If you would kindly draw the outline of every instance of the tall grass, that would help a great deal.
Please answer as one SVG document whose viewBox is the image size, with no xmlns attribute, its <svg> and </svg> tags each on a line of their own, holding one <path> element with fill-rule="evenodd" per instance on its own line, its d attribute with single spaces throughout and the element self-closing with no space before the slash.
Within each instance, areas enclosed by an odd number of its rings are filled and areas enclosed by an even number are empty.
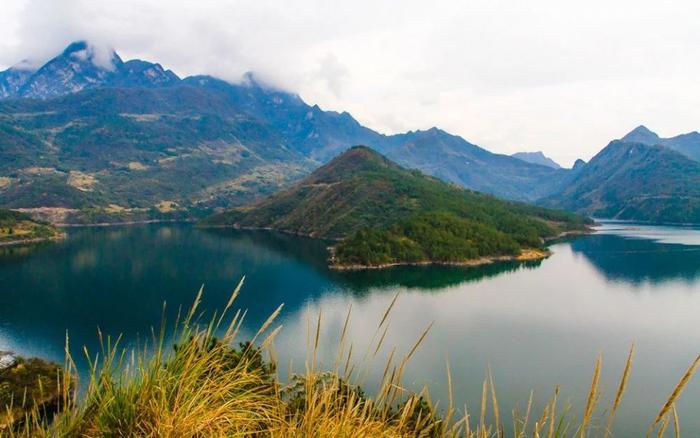
<svg viewBox="0 0 700 438">
<path fill-rule="evenodd" d="M 240 343 L 238 337 L 246 312 L 237 311 L 230 315 L 242 285 L 241 281 L 222 312 L 206 320 L 199 310 L 202 294 L 200 290 L 190 310 L 175 322 L 175 349 L 166 344 L 169 337 L 164 323 L 150 341 L 137 349 L 122 349 L 119 341 L 99 334 L 101 349 L 96 353 L 84 352 L 91 369 L 85 390 L 79 394 L 75 365 L 66 345 L 66 371 L 60 375 L 62 394 L 59 413 L 49 420 L 36 408 L 4 432 L 10 437 L 219 437 L 399 437 L 500 438 L 512 433 L 513 438 L 535 437 L 540 438 L 614 436 L 613 422 L 630 379 L 635 347 L 630 350 L 613 403 L 593 422 L 600 400 L 599 380 L 602 368 L 601 356 L 596 360 L 591 385 L 580 420 L 575 420 L 569 405 L 562 404 L 558 385 L 540 413 L 534 412 L 532 392 L 524 412 L 512 411 L 512 432 L 507 432 L 503 426 L 504 414 L 500 409 L 493 375 L 488 371 L 482 387 L 481 404 L 475 417 L 465 408 L 458 410 L 454 406 L 450 365 L 446 364 L 448 391 L 447 409 L 440 411 L 433 403 L 427 389 L 419 393 L 410 391 L 402 385 L 402 377 L 409 361 L 425 340 L 432 326 L 426 328 L 404 356 L 398 356 L 395 348 L 389 353 L 380 381 L 372 396 L 366 396 L 356 383 L 363 381 L 368 371 L 361 368 L 382 349 L 390 321 L 390 315 L 398 297 L 394 297 L 379 323 L 368 347 L 358 363 L 354 358 L 356 352 L 347 332 L 352 308 L 348 311 L 339 339 L 335 360 L 330 370 L 321 370 L 317 362 L 322 313 L 309 325 L 308 352 L 303 374 L 293 376 L 285 383 L 278 377 L 274 359 L 274 339 L 281 329 L 275 322 L 281 307 L 268 318 L 250 342 Z M 680 422 L 675 404 L 700 363 L 699 355 L 681 379 L 649 427 L 649 434 L 680 436 Z"/>
</svg>

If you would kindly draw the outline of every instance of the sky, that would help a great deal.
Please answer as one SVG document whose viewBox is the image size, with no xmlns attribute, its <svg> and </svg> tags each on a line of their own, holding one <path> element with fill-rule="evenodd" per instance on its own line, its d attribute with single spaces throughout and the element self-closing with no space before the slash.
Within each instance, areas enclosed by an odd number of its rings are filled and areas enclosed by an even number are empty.
<svg viewBox="0 0 700 438">
<path fill-rule="evenodd" d="M 497 153 L 540 150 L 567 167 L 578 158 L 589 159 L 610 141 L 643 124 L 665 137 L 700 129 L 700 1 L 592 0 L 583 3 L 564 0 L 464 0 L 460 1 L 386 0 L 333 1 L 329 0 L 167 0 L 2 0 L 0 19 L 0 69 L 25 61 L 38 65 L 62 50 L 71 41 L 85 39 L 100 47 L 113 47 L 124 59 L 139 58 L 160 63 L 180 75 L 211 74 L 236 83 L 245 72 L 252 71 L 271 84 L 300 94 L 304 100 L 328 110 L 348 111 L 363 124 L 386 134 L 437 126 Z"/>
</svg>

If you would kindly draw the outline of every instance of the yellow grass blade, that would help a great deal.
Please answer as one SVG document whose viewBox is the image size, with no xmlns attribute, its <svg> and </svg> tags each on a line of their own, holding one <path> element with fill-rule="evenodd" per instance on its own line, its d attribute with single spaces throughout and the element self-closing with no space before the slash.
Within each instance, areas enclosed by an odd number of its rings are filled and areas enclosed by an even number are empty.
<svg viewBox="0 0 700 438">
<path fill-rule="evenodd" d="M 586 436 L 586 430 L 595 408 L 597 397 L 599 380 L 602 364 L 602 357 L 599 355 L 596 361 L 592 380 L 582 421 L 580 428 L 580 437 L 583 438 Z"/>
</svg>

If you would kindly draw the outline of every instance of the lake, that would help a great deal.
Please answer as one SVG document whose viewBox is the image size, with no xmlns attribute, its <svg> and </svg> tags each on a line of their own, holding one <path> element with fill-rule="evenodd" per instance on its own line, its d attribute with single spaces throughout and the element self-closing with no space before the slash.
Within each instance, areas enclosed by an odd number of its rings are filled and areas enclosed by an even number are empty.
<svg viewBox="0 0 700 438">
<path fill-rule="evenodd" d="M 481 386 L 488 366 L 492 370 L 502 410 L 509 412 L 518 402 L 524 411 L 531 389 L 538 409 L 551 395 L 556 383 L 573 405 L 571 415 L 580 418 L 597 354 L 603 354 L 604 405 L 613 397 L 630 345 L 635 341 L 637 350 L 629 387 L 616 420 L 618 436 L 641 436 L 700 348 L 700 229 L 606 223 L 593 235 L 552 245 L 552 257 L 537 263 L 507 263 L 477 268 L 405 267 L 381 271 L 339 273 L 326 269 L 324 242 L 273 233 L 226 230 L 200 230 L 187 225 L 153 225 L 101 228 L 70 228 L 67 241 L 26 247 L 0 248 L 0 349 L 62 361 L 66 332 L 73 352 L 78 358 L 83 345 L 97 352 L 97 328 L 109 335 L 123 334 L 125 345 L 148 336 L 152 327 L 159 327 L 163 312 L 172 321 L 180 307 L 188 307 L 204 283 L 204 309 L 222 309 L 242 275 L 247 279 L 237 306 L 248 310 L 243 336 L 249 336 L 283 302 L 284 310 L 278 321 L 284 327 L 275 344 L 283 374 L 291 370 L 302 371 L 307 349 L 307 322 L 322 312 L 321 361 L 330 367 L 346 313 L 352 305 L 350 336 L 358 352 L 364 351 L 390 301 L 400 291 L 383 349 L 374 360 L 366 360 L 367 378 L 361 383 L 369 393 L 391 347 L 404 355 L 431 321 L 435 324 L 407 369 L 405 383 L 417 389 L 429 384 L 433 398 L 447 402 L 446 363 L 451 365 L 456 406 L 465 405 L 478 416 Z M 700 378 L 689 384 L 678 405 L 683 433 L 689 436 L 700 436 Z"/>
</svg>

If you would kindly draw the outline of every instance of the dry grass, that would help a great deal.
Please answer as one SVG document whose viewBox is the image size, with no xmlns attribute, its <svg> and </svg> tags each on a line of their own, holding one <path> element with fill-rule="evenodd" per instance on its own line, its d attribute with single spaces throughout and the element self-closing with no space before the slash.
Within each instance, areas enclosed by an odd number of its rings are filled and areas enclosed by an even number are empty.
<svg viewBox="0 0 700 438">
<path fill-rule="evenodd" d="M 139 350 L 123 350 L 118 341 L 100 336 L 102 348 L 98 354 L 86 354 L 92 371 L 84 393 L 78 401 L 77 387 L 70 380 L 75 368 L 70 355 L 66 355 L 66 368 L 71 373 L 63 373 L 61 412 L 48 424 L 37 411 L 29 413 L 22 424 L 17 424 L 8 436 L 37 437 L 133 437 L 319 437 L 405 437 L 494 438 L 506 436 L 493 375 L 489 370 L 483 384 L 478 418 L 473 418 L 465 407 L 460 413 L 453 405 L 452 380 L 449 362 L 446 366 L 448 389 L 448 406 L 441 416 L 426 390 L 415 394 L 403 387 L 401 382 L 405 367 L 429 334 L 430 326 L 425 329 L 405 356 L 401 357 L 391 349 L 379 384 L 372 397 L 365 396 L 355 383 L 363 380 L 369 370 L 362 370 L 362 363 L 376 356 L 382 347 L 390 322 L 390 315 L 398 297 L 394 297 L 379 324 L 361 362 L 355 364 L 353 343 L 349 339 L 348 327 L 352 309 L 348 310 L 339 340 L 333 370 L 320 370 L 317 361 L 322 318 L 320 313 L 308 326 L 308 354 L 304 372 L 284 383 L 277 377 L 273 360 L 263 360 L 265 351 L 272 359 L 274 339 L 281 327 L 274 325 L 281 306 L 267 320 L 256 333 L 253 342 L 236 345 L 245 312 L 230 313 L 241 288 L 241 281 L 221 313 L 204 322 L 198 308 L 202 295 L 201 289 L 191 309 L 176 325 L 176 349 L 165 348 L 165 325 Z M 601 358 L 597 357 L 590 388 L 581 420 L 577 423 L 566 404 L 561 407 L 559 386 L 539 414 L 534 412 L 532 392 L 524 413 L 512 412 L 513 438 L 535 437 L 550 438 L 567 437 L 614 436 L 613 421 L 629 382 L 635 346 L 630 351 L 613 403 L 603 413 L 596 414 L 600 399 Z M 649 430 L 661 436 L 670 431 L 680 437 L 680 422 L 675 404 L 700 363 L 700 355 L 691 365 L 662 408 Z M 591 421 L 600 414 L 599 421 Z"/>
<path fill-rule="evenodd" d="M 155 208 L 162 213 L 168 213 L 176 211 L 180 208 L 178 204 L 173 201 L 163 200 L 155 204 Z"/>
<path fill-rule="evenodd" d="M 602 363 L 602 357 L 598 356 L 595 366 L 591 386 L 589 392 L 585 409 L 580 427 L 580 437 L 583 438 L 586 436 L 586 431 L 592 417 L 598 397 L 598 388 Z"/>
<path fill-rule="evenodd" d="M 616 395 L 611 408 L 605 431 L 605 438 L 609 436 L 612 430 L 612 425 L 623 396 L 626 389 L 631 370 L 635 349 L 634 343 L 630 349 L 626 363 L 618 388 Z"/>
<path fill-rule="evenodd" d="M 93 187 L 98 182 L 94 175 L 78 171 L 70 171 L 68 179 L 67 184 L 81 191 L 88 192 L 93 191 Z"/>
<path fill-rule="evenodd" d="M 127 164 L 128 169 L 134 171 L 143 171 L 148 170 L 148 166 L 140 162 L 132 161 Z"/>
</svg>

